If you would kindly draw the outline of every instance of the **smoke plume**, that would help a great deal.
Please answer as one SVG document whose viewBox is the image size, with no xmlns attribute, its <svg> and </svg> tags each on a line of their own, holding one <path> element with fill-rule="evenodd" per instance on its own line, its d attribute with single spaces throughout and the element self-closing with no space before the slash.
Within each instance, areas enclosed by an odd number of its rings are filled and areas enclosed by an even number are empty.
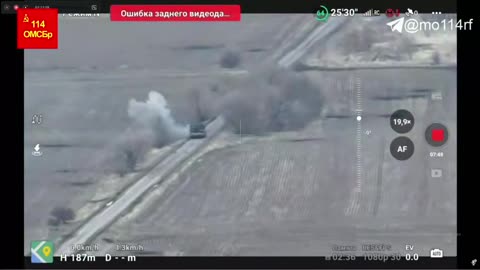
<svg viewBox="0 0 480 270">
<path fill-rule="evenodd" d="M 193 112 L 192 122 L 205 120 L 214 116 L 222 115 L 233 132 L 246 134 L 263 135 L 270 132 L 299 130 L 305 127 L 314 120 L 319 118 L 323 109 L 324 99 L 321 89 L 315 85 L 304 75 L 286 70 L 259 70 L 246 77 L 218 81 L 210 88 L 193 91 L 191 97 L 187 97 L 185 102 L 190 103 L 188 107 Z M 183 138 L 187 138 L 189 133 L 188 126 L 177 122 L 173 117 L 166 100 L 162 94 L 152 91 L 145 102 L 131 99 L 128 104 L 128 115 L 131 120 L 130 127 L 113 142 L 108 160 L 108 167 L 121 174 L 133 171 L 138 163 L 152 147 L 160 147 Z"/>
<path fill-rule="evenodd" d="M 129 102 L 127 111 L 131 121 L 129 128 L 116 139 L 112 143 L 109 148 L 108 154 L 103 163 L 104 169 L 116 172 L 122 175 L 135 170 L 137 165 L 145 156 L 148 151 L 154 147 L 158 148 L 188 136 L 188 126 L 181 125 L 174 120 L 164 96 L 157 92 L 151 91 L 146 101 L 138 101 L 132 98 Z"/>
<path fill-rule="evenodd" d="M 275 70 L 271 71 L 259 71 L 255 72 L 247 78 L 233 85 L 225 84 L 223 86 L 225 95 L 217 99 L 210 99 L 219 103 L 207 105 L 216 109 L 216 115 L 223 115 L 235 132 L 259 135 L 269 132 L 298 130 L 303 128 L 315 119 L 319 118 L 323 109 L 324 99 L 321 89 L 313 84 L 306 76 L 285 70 Z"/>
<path fill-rule="evenodd" d="M 177 140 L 181 138 L 185 138 L 188 134 L 188 126 L 185 126 L 178 123 L 173 119 L 172 115 L 164 96 L 157 92 L 151 91 L 146 102 L 137 101 L 133 99 L 129 101 L 128 110 L 128 115 L 134 122 L 137 128 L 150 130 L 154 136 L 154 147 L 161 147 L 169 143 Z"/>
</svg>

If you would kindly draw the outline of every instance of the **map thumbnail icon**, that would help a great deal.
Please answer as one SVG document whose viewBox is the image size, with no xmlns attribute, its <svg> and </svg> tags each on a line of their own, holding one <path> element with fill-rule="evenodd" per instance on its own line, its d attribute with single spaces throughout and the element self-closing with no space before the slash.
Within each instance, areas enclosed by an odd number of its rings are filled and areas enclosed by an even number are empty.
<svg viewBox="0 0 480 270">
<path fill-rule="evenodd" d="M 31 263 L 53 263 L 54 246 L 53 242 L 49 241 L 32 241 L 31 244 Z"/>
</svg>

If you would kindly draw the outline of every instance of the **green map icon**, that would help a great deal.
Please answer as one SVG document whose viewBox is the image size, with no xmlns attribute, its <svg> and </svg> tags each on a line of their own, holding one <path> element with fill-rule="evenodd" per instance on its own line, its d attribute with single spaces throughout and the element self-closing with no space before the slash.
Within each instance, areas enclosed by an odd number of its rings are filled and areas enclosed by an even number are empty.
<svg viewBox="0 0 480 270">
<path fill-rule="evenodd" d="M 54 246 L 53 242 L 49 241 L 32 241 L 31 244 L 31 262 L 34 263 L 53 263 Z"/>
</svg>

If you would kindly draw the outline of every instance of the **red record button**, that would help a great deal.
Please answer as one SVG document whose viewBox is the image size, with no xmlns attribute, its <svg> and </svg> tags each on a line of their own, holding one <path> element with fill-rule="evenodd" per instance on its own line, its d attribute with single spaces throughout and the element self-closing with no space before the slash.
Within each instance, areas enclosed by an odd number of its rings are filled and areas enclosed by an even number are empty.
<svg viewBox="0 0 480 270">
<path fill-rule="evenodd" d="M 448 132 L 447 128 L 443 125 L 438 123 L 434 123 L 429 126 L 426 131 L 425 135 L 427 142 L 431 145 L 436 147 L 441 146 L 445 144 L 448 138 Z"/>
<path fill-rule="evenodd" d="M 433 129 L 432 132 L 432 140 L 436 142 L 443 142 L 444 140 L 444 135 L 445 133 L 443 129 Z"/>
</svg>

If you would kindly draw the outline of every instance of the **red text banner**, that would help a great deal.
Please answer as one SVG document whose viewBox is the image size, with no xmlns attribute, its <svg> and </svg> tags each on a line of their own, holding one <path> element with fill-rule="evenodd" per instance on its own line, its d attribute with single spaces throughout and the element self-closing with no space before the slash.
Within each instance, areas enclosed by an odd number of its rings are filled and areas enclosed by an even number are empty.
<svg viewBox="0 0 480 270">
<path fill-rule="evenodd" d="M 241 10 L 239 5 L 112 5 L 110 8 L 110 13 L 111 21 L 183 21 L 241 21 Z"/>
</svg>

